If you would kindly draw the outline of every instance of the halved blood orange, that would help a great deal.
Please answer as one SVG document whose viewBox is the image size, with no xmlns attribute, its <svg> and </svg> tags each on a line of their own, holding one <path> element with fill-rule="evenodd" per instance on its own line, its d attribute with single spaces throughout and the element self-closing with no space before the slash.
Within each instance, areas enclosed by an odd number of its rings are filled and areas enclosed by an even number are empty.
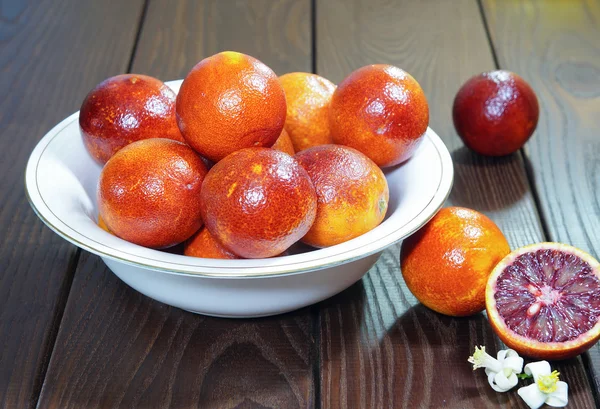
<svg viewBox="0 0 600 409">
<path fill-rule="evenodd" d="M 585 351 L 595 344 L 600 337 L 600 263 L 588 254 L 574 247 L 559 243 L 539 243 L 515 250 L 499 262 L 489 277 L 486 288 L 486 309 L 491 326 L 499 337 L 507 346 L 528 357 L 553 360 L 571 358 Z"/>
</svg>

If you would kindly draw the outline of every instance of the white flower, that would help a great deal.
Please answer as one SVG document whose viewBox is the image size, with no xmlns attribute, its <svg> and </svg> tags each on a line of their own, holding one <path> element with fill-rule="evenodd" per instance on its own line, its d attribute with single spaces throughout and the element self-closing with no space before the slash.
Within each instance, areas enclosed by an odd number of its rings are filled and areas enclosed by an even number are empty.
<svg viewBox="0 0 600 409">
<path fill-rule="evenodd" d="M 476 345 L 474 354 L 467 361 L 473 364 L 473 370 L 480 368 L 485 368 L 485 372 L 488 377 L 488 382 L 493 389 L 498 392 L 505 392 L 517 385 L 518 379 L 516 375 L 522 372 L 523 366 L 523 358 L 519 357 L 516 351 L 510 349 L 497 351 L 497 360 L 485 352 L 485 346 L 477 347 Z"/>
<path fill-rule="evenodd" d="M 530 363 L 525 366 L 525 373 L 533 376 L 534 383 L 525 387 L 519 388 L 518 393 L 528 406 L 532 409 L 536 409 L 542 406 L 544 403 L 553 407 L 563 407 L 567 405 L 568 401 L 568 387 L 567 383 L 563 381 L 559 381 L 559 373 L 556 371 L 551 372 L 550 364 L 546 361 L 540 361 L 538 362 Z"/>
</svg>

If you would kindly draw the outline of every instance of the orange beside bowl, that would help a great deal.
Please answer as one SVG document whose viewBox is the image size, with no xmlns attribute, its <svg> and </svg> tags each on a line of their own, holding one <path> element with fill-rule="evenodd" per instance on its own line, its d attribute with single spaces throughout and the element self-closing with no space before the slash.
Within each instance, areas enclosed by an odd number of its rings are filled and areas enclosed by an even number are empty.
<svg viewBox="0 0 600 409">
<path fill-rule="evenodd" d="M 418 300 L 426 306 L 440 313 L 452 316 L 469 316 L 485 309 L 485 289 L 488 278 L 496 264 L 510 252 L 509 244 L 503 234 L 493 221 L 484 215 L 474 210 L 458 207 L 449 207 L 440 210 L 424 227 L 403 241 L 400 256 L 402 274 L 409 289 Z"/>
</svg>

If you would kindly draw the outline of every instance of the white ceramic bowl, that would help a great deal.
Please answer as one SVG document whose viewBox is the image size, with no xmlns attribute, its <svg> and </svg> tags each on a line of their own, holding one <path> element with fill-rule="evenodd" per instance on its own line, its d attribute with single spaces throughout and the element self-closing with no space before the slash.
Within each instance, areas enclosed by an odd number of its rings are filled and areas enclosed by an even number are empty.
<svg viewBox="0 0 600 409">
<path fill-rule="evenodd" d="M 372 266 L 385 248 L 408 236 L 428 221 L 442 206 L 450 191 L 453 179 L 453 165 L 448 151 L 438 136 L 430 128 L 414 157 L 404 164 L 385 171 L 390 190 L 390 201 L 386 219 L 375 229 L 350 241 L 329 248 L 302 252 L 298 254 L 268 259 L 242 260 L 224 260 L 193 258 L 145 248 L 120 239 L 97 227 L 96 187 L 101 167 L 88 155 L 81 138 L 77 121 L 79 113 L 75 113 L 64 120 L 42 138 L 31 154 L 26 170 L 26 190 L 32 207 L 45 224 L 65 239 L 87 251 L 99 255 L 110 269 L 127 284 L 144 294 L 161 302 L 194 312 L 208 315 L 228 317 L 253 317 L 277 314 L 300 308 L 325 299 L 343 290 L 361 278 Z M 166 83 L 177 92 L 181 81 Z"/>
</svg>

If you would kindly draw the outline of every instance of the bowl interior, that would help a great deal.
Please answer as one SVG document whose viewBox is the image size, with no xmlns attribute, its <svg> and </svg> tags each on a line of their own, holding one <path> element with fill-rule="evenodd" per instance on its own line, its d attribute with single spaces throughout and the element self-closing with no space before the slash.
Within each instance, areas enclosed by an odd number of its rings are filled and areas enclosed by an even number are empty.
<svg viewBox="0 0 600 409">
<path fill-rule="evenodd" d="M 430 128 L 413 158 L 401 165 L 385 170 L 390 190 L 389 208 L 384 222 L 368 233 L 342 244 L 328 248 L 315 250 L 300 245 L 293 248 L 288 256 L 256 260 L 225 260 L 193 258 L 145 248 L 125 241 L 106 232 L 97 226 L 96 188 L 101 168 L 87 152 L 80 136 L 77 112 L 59 124 L 44 137 L 33 151 L 26 169 L 26 189 L 33 208 L 45 223 L 64 238 L 88 251 L 123 262 L 139 265 L 152 269 L 178 274 L 194 274 L 225 277 L 244 277 L 289 274 L 318 269 L 346 262 L 372 254 L 409 235 L 431 218 L 442 205 L 451 188 L 453 175 L 450 155 L 439 137 Z M 167 83 L 177 92 L 181 80 Z"/>
</svg>

